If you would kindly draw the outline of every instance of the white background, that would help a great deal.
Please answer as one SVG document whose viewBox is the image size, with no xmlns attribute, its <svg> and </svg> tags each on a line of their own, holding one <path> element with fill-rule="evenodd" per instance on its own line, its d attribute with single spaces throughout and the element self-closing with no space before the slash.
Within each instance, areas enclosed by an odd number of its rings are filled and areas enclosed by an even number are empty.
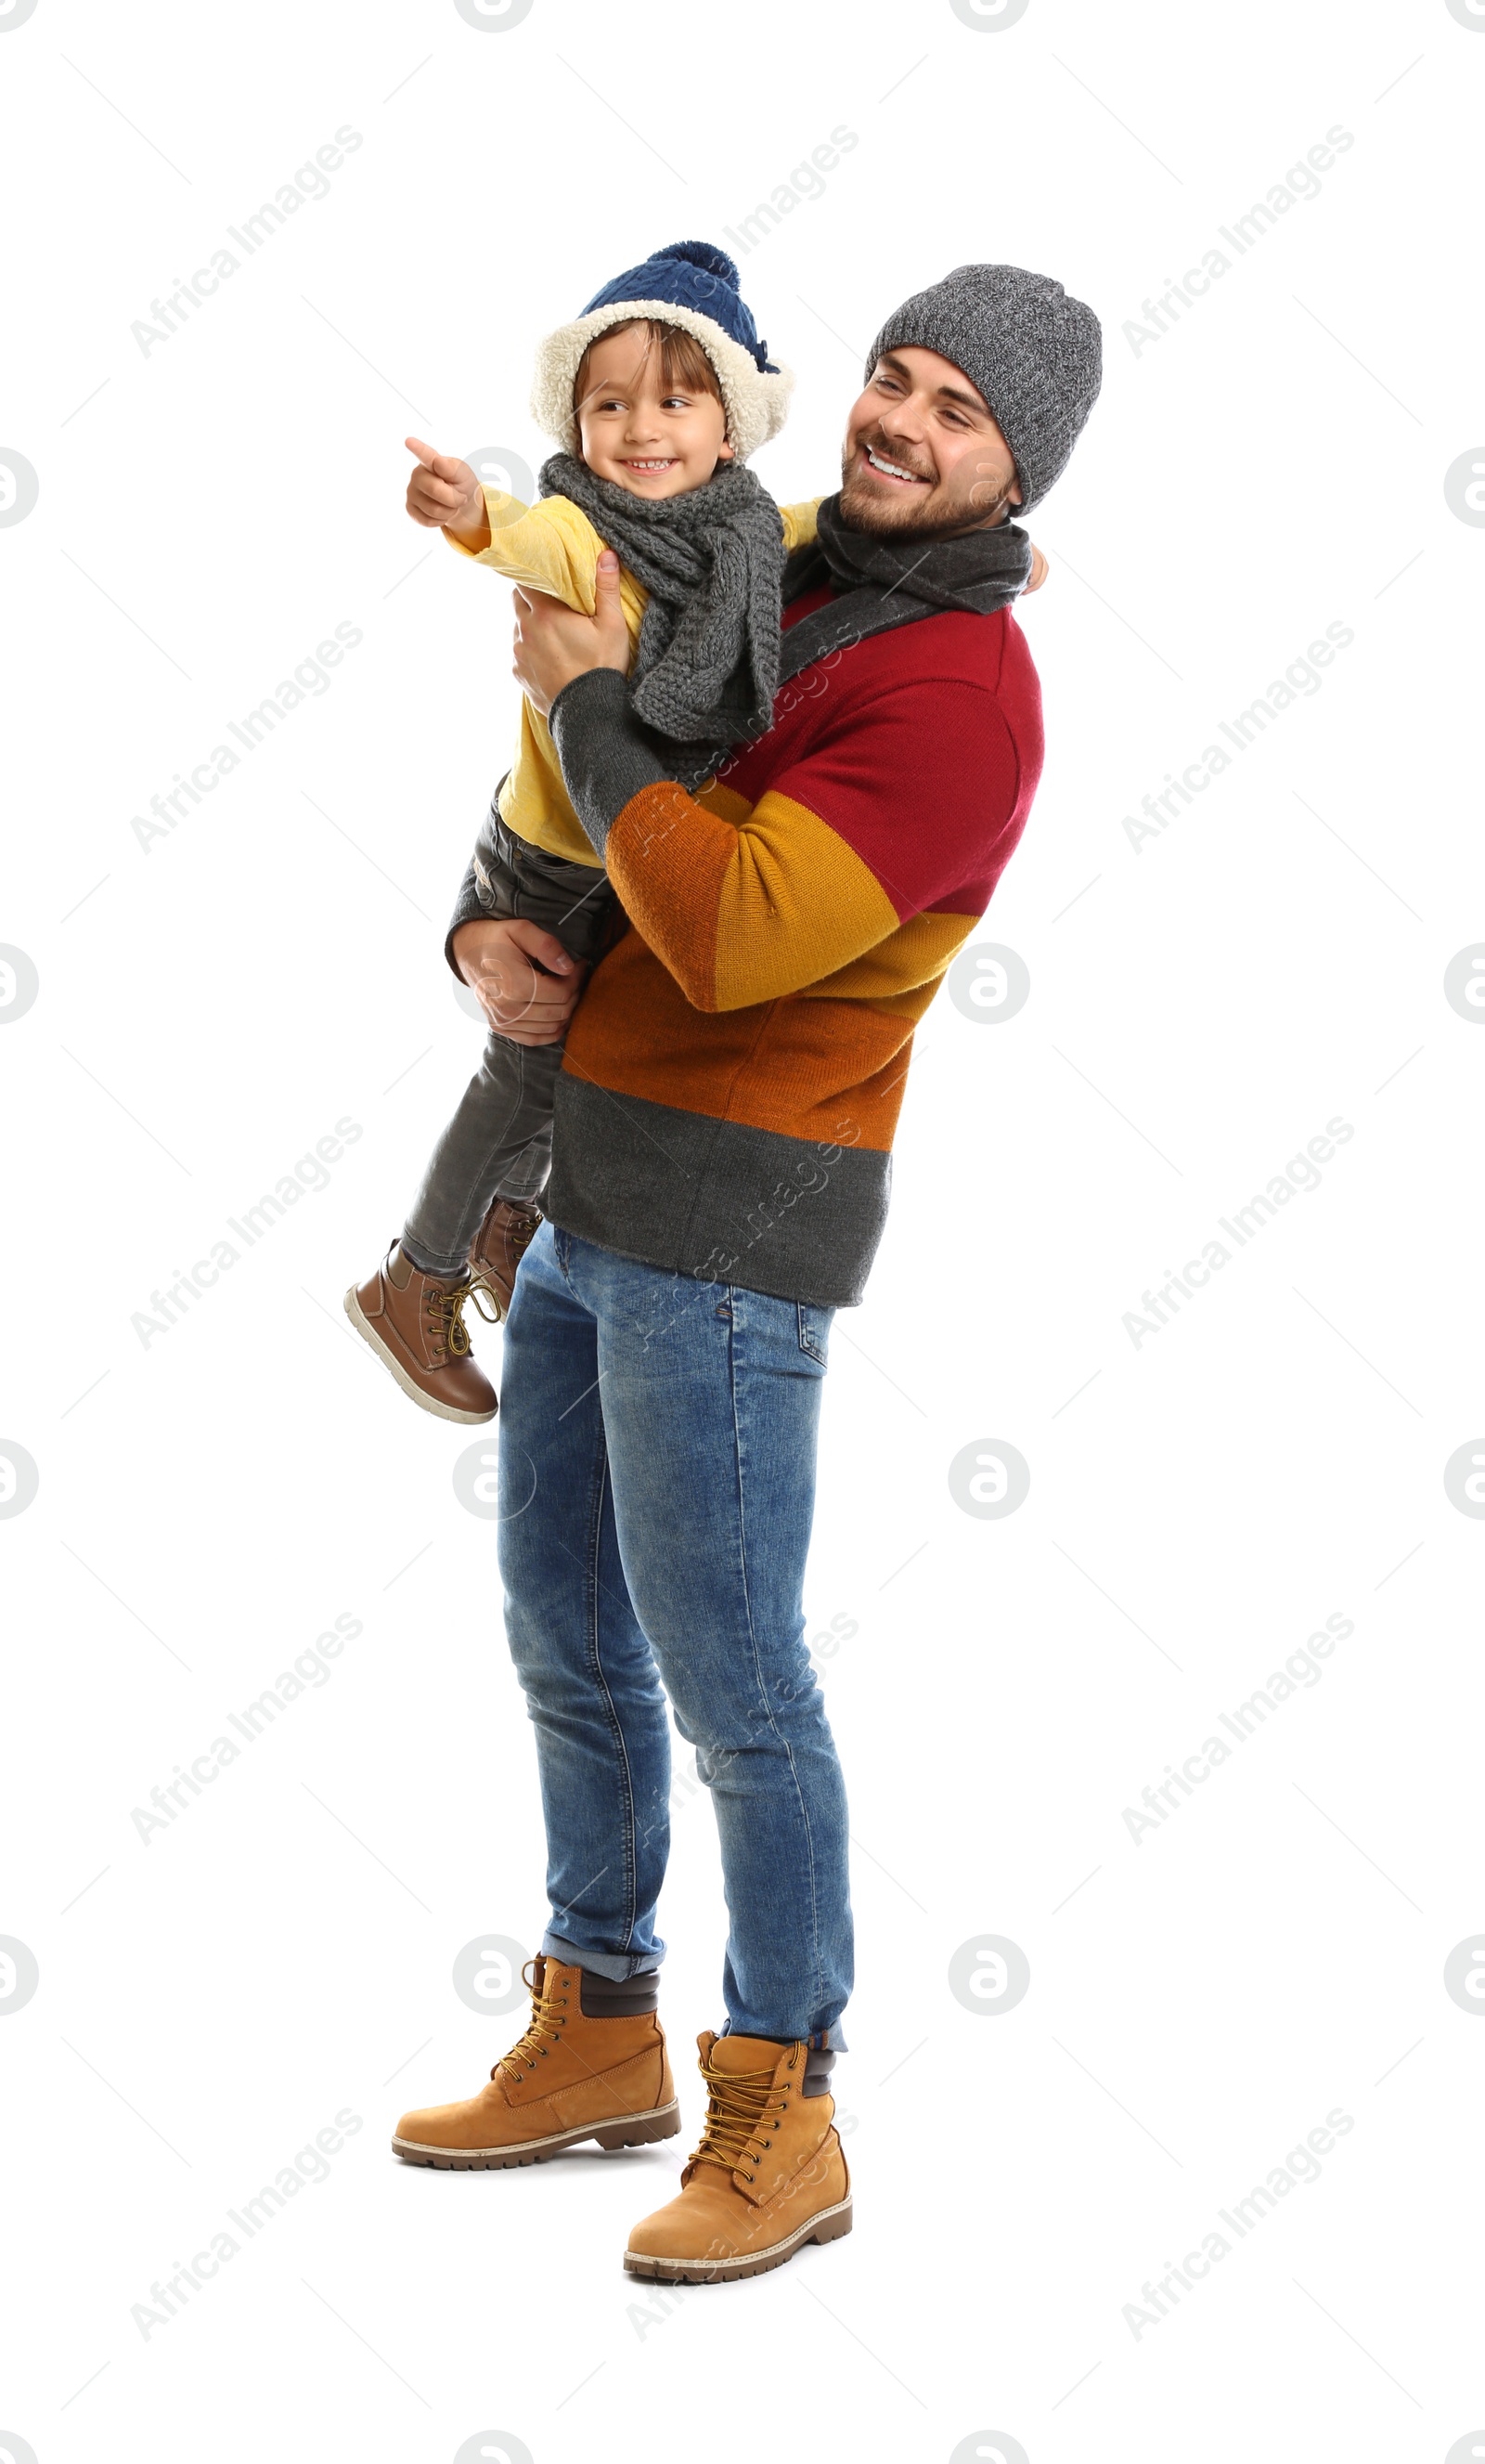
<svg viewBox="0 0 1485 2464">
<path fill-rule="evenodd" d="M 1482 533 L 1445 503 L 1444 472 L 1484 436 L 1476 235 L 1485 30 L 1438 0 L 1262 0 L 1239 11 L 1034 0 L 1017 24 L 966 25 L 945 0 L 636 11 L 555 0 L 483 33 L 440 0 L 228 10 L 47 0 L 0 37 L 8 345 L 0 443 L 39 473 L 36 509 L 0 534 L 8 828 L 0 938 L 34 960 L 40 996 L 0 1037 L 6 1109 L 4 1439 L 40 1467 L 35 1503 L 0 1526 L 6 1596 L 1 1928 L 34 1952 L 40 1989 L 0 2023 L 7 2156 L 2 2431 L 17 2457 L 202 2459 L 675 2456 L 1340 2458 L 1369 2464 L 1482 2453 L 1479 2019 L 1444 1991 L 1444 1960 L 1485 1918 L 1480 1860 L 1480 1527 L 1445 1496 L 1444 1462 L 1485 1429 L 1478 1291 L 1480 1033 L 1443 998 L 1446 962 L 1485 934 L 1477 781 Z M 840 126 L 859 143 L 741 263 L 761 331 L 800 378 L 792 424 L 757 466 L 780 499 L 829 489 L 863 348 L 897 299 L 970 257 L 1054 272 L 1104 319 L 1106 381 L 1070 473 L 1030 523 L 1054 571 L 1023 614 L 1047 702 L 1046 776 L 984 934 L 1025 958 L 1032 999 L 1000 1025 L 938 1003 L 922 1031 L 869 1303 L 836 1321 L 810 1625 L 856 1624 L 824 1671 L 852 1795 L 860 1980 L 838 2079 L 858 2198 L 855 2234 L 760 2280 L 651 2301 L 619 2268 L 628 2224 L 667 2196 L 701 2107 L 688 2040 L 720 2019 L 721 1893 L 704 1793 L 680 1808 L 662 1918 L 688 2137 L 664 2148 L 475 2176 L 400 2169 L 386 2141 L 404 2104 L 471 2092 L 521 2024 L 459 2002 L 450 1965 L 482 1926 L 532 1946 L 544 1916 L 533 1743 L 501 1640 L 493 1528 L 458 1505 L 449 1473 L 467 1437 L 409 1409 L 338 1312 L 391 1234 L 478 1045 L 441 958 L 443 922 L 514 720 L 505 590 L 405 521 L 404 433 L 543 457 L 524 407 L 535 339 L 659 242 L 733 228 Z M 1335 622 L 1356 640 L 1192 808 L 1136 853 L 1121 823 Z M 130 1817 L 341 1613 L 363 1624 L 332 1674 L 145 1845 Z M 130 824 L 342 622 L 364 639 L 276 735 L 146 853 Z M 1136 1845 L 1122 1815 L 1335 1613 L 1355 1632 L 1245 1747 Z M 130 2312 L 344 2107 L 362 2121 L 329 2170 L 147 2338 Z M 1137 1348 L 1122 1320 L 1337 1115 L 1355 1134 L 1209 1287 Z M 345 125 L 362 144 L 172 338 L 142 352 L 130 325 Z M 360 1141 L 177 1325 L 143 1344 L 130 1320 L 344 1116 Z M 1177 325 L 1137 351 L 1121 329 L 1336 125 L 1355 143 Z M 1157 2326 L 1122 2313 L 1338 2106 L 1353 2129 Z M 1022 1947 L 1033 1983 L 1015 2012 L 961 2007 L 947 1970 L 978 1927 Z M 961 1513 L 947 1465 L 980 1438 L 1020 1449 L 1032 1490 L 1008 1521 Z"/>
</svg>

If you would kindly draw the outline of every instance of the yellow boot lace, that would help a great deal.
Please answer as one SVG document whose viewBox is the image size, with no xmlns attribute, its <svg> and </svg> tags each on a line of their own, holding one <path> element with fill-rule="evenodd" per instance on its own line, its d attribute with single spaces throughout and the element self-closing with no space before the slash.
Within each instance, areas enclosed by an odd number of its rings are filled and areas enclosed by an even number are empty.
<svg viewBox="0 0 1485 2464">
<path fill-rule="evenodd" d="M 778 2090 L 779 2102 L 775 2102 L 775 2069 L 742 2073 L 721 2072 L 703 2060 L 701 2070 L 709 2090 L 709 2104 L 702 2138 L 689 2162 L 715 2164 L 730 2171 L 743 2168 L 744 2159 L 772 2144 L 772 2128 L 765 2135 L 764 2124 L 775 2122 L 787 2107 L 790 2089 Z M 789 2059 L 792 2070 L 797 2062 L 797 2047 Z M 744 2177 L 751 2182 L 753 2173 L 748 2169 Z"/>
<path fill-rule="evenodd" d="M 568 1995 L 555 1996 L 537 1989 L 533 1972 L 535 1962 L 528 1962 L 521 1976 L 533 1994 L 532 2016 L 521 2038 L 494 2066 L 491 2075 L 492 2079 L 505 2070 L 513 2079 L 535 2070 L 536 2061 L 550 2051 L 549 2038 L 554 2044 L 566 2024 L 565 2005 Z"/>
<path fill-rule="evenodd" d="M 480 1299 L 480 1287 L 467 1278 L 460 1283 L 449 1286 L 429 1283 L 426 1299 L 429 1327 L 435 1345 L 441 1345 L 453 1356 L 462 1356 L 470 1351 L 470 1338 L 463 1319 L 464 1305 L 472 1299 L 487 1321 L 492 1323 Z"/>
</svg>

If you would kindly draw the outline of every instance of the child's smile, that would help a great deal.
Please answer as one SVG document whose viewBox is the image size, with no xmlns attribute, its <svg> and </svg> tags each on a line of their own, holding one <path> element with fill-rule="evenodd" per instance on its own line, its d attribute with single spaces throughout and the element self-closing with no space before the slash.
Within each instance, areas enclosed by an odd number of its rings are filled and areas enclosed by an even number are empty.
<svg viewBox="0 0 1485 2464">
<path fill-rule="evenodd" d="M 642 496 L 662 500 L 707 485 L 720 461 L 732 459 L 732 450 L 726 438 L 726 412 L 713 393 L 666 381 L 661 352 L 630 329 L 594 343 L 589 357 L 583 396 L 577 408 L 583 461 L 594 473 Z"/>
</svg>

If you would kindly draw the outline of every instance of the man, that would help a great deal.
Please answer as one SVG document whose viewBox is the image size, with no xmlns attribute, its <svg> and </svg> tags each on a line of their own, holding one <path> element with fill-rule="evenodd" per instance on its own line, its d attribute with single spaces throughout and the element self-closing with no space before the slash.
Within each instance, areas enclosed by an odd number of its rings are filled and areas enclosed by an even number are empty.
<svg viewBox="0 0 1485 2464">
<path fill-rule="evenodd" d="M 714 1800 L 730 1917 L 723 2034 L 700 2038 L 708 2117 L 678 2197 L 634 2230 L 623 2264 L 638 2276 L 707 2281 L 756 2274 L 851 2228 L 851 2193 L 828 2085 L 853 1974 L 844 1786 L 803 1640 L 802 1582 L 812 1517 L 819 1392 L 834 1309 L 859 1302 L 885 1216 L 893 1133 L 916 1023 L 982 912 L 1023 826 L 1042 762 L 1038 686 L 1009 605 L 1028 580 L 1031 545 L 1009 514 L 1037 503 L 1065 465 L 1100 385 L 1099 321 L 1056 282 L 1006 266 L 966 266 L 904 304 L 879 334 L 847 428 L 841 494 L 820 506 L 819 544 L 790 559 L 775 724 L 693 797 L 671 780 L 631 709 L 615 559 L 592 620 L 518 593 L 516 676 L 550 721 L 572 802 L 631 923 L 581 990 L 556 942 L 528 924 L 481 918 L 471 866 L 449 935 L 450 958 L 503 1031 L 535 1045 L 567 1034 L 544 1223 L 522 1261 L 504 1339 L 500 1555 L 510 1643 L 536 1732 L 553 1903 L 526 2033 L 474 2100 L 404 2117 L 394 2145 L 412 2161 L 456 2166 L 525 2163 L 582 2138 L 612 2146 L 673 2136 L 680 2119 L 658 2014 L 656 1910 L 668 1841 L 666 1698 Z"/>
</svg>

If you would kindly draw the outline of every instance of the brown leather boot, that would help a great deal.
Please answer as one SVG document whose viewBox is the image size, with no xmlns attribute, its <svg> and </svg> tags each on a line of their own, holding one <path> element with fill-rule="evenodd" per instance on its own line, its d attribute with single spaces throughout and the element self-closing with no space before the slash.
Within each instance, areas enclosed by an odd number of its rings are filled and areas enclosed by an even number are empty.
<svg viewBox="0 0 1485 2464">
<path fill-rule="evenodd" d="M 542 1221 L 541 1214 L 535 1205 L 495 1198 L 471 1243 L 468 1261 L 473 1285 L 487 1292 L 495 1303 L 497 1318 L 503 1318 L 509 1311 L 515 1274 L 521 1259 Z"/>
<path fill-rule="evenodd" d="M 682 2176 L 681 2195 L 635 2227 L 623 2261 L 626 2272 L 646 2277 L 698 2283 L 734 2280 L 780 2266 L 807 2242 L 831 2240 L 852 2230 L 849 2172 L 833 2122 L 834 2101 L 828 2093 L 804 2098 L 806 2045 L 706 2032 L 697 2040 L 710 2101 L 703 2137 Z"/>
<path fill-rule="evenodd" d="M 522 1972 L 534 1994 L 532 2019 L 523 2036 L 492 2069 L 490 2083 L 471 2100 L 404 2114 L 391 2145 L 404 2160 L 446 2169 L 493 2169 L 544 2161 L 563 2147 L 593 2139 L 606 2149 L 641 2145 L 679 2135 L 681 2118 L 663 2032 L 654 2010 L 632 2015 L 594 2016 L 582 2008 L 582 1969 L 539 1955 Z"/>
<path fill-rule="evenodd" d="M 347 1290 L 343 1305 L 352 1324 L 387 1366 L 405 1394 L 427 1412 L 456 1422 L 482 1423 L 496 1416 L 497 1400 L 494 1389 L 472 1357 L 461 1310 L 473 1290 L 470 1277 L 443 1278 L 420 1272 L 395 1243 L 381 1267 L 363 1283 Z"/>
</svg>

